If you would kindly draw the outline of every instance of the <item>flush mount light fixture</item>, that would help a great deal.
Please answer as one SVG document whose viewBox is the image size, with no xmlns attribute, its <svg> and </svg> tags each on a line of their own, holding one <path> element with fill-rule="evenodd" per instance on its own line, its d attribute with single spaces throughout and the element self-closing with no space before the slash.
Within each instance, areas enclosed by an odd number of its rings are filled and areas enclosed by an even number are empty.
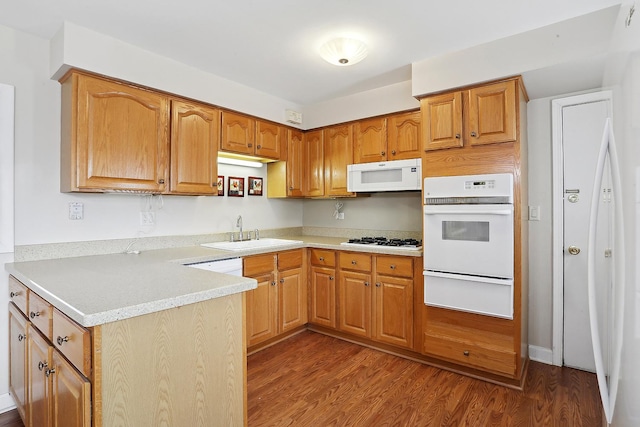
<svg viewBox="0 0 640 427">
<path fill-rule="evenodd" d="M 325 43 L 320 49 L 320 55 L 328 62 L 334 65 L 341 66 L 348 66 L 358 63 L 366 57 L 368 52 L 367 47 L 362 41 L 351 38 L 336 38 Z"/>
</svg>

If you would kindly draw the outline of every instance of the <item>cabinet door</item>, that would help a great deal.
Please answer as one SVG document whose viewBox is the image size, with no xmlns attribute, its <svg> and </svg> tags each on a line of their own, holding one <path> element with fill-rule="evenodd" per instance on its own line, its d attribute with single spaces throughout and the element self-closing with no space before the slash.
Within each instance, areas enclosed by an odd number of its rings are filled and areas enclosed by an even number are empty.
<svg viewBox="0 0 640 427">
<path fill-rule="evenodd" d="M 311 197 L 323 196 L 325 192 L 324 165 L 324 154 L 323 131 L 321 130 L 304 133 L 304 164 L 306 168 L 306 172 L 304 175 L 304 195 Z"/>
<path fill-rule="evenodd" d="M 354 124 L 354 146 L 353 159 L 354 163 L 363 163 L 383 161 L 387 160 L 387 118 L 374 118 L 359 121 Z"/>
<path fill-rule="evenodd" d="M 255 119 L 244 115 L 222 110 L 222 125 L 220 145 L 220 150 L 249 155 L 254 155 L 255 129 Z"/>
<path fill-rule="evenodd" d="M 9 304 L 9 325 L 10 329 L 9 336 L 9 390 L 14 400 L 17 409 L 23 421 L 27 420 L 27 412 L 28 408 L 27 403 L 28 400 L 27 389 L 27 320 L 13 304 Z"/>
<path fill-rule="evenodd" d="M 277 160 L 281 159 L 283 152 L 283 148 L 285 145 L 285 139 L 287 135 L 286 129 L 276 124 L 260 120 L 256 120 L 256 140 L 255 155 L 261 157 L 265 157 Z"/>
<path fill-rule="evenodd" d="M 375 285 L 375 329 L 374 338 L 378 341 L 408 348 L 413 348 L 413 279 L 378 275 Z"/>
<path fill-rule="evenodd" d="M 279 272 L 278 288 L 279 304 L 279 333 L 285 332 L 295 327 L 303 325 L 307 323 L 307 290 L 302 267 Z"/>
<path fill-rule="evenodd" d="M 348 271 L 341 271 L 339 285 L 339 308 L 340 314 L 339 318 L 340 326 L 340 330 L 356 335 L 366 337 L 371 337 L 371 311 L 372 305 L 371 276 L 367 274 Z"/>
<path fill-rule="evenodd" d="M 471 145 L 479 145 L 515 141 L 517 129 L 516 121 L 518 115 L 516 110 L 517 106 L 516 99 L 516 81 L 512 80 L 479 87 L 469 90 L 468 127 L 469 136 Z"/>
<path fill-rule="evenodd" d="M 219 134 L 219 110 L 199 104 L 174 100 L 171 104 L 171 169 L 170 192 L 184 194 L 217 194 L 217 158 Z"/>
<path fill-rule="evenodd" d="M 257 280 L 257 288 L 246 293 L 246 309 L 247 345 L 251 346 L 276 336 L 277 332 L 277 306 L 278 290 L 273 273 L 264 273 L 256 276 L 248 276 Z"/>
<path fill-rule="evenodd" d="M 347 165 L 353 164 L 353 129 L 352 125 L 341 125 L 331 127 L 324 130 L 324 158 L 325 196 L 345 196 L 354 194 L 347 191 Z"/>
<path fill-rule="evenodd" d="M 73 102 L 77 107 L 74 126 L 76 139 L 75 152 L 70 154 L 71 173 L 77 173 L 75 182 L 71 182 L 71 186 L 81 190 L 103 189 L 163 192 L 166 187 L 165 180 L 168 180 L 169 122 L 169 101 L 167 96 L 113 82 L 82 75 L 76 75 L 72 77 L 77 80 L 77 100 Z"/>
<path fill-rule="evenodd" d="M 310 322 L 315 324 L 332 328 L 337 328 L 336 315 L 336 289 L 335 270 L 331 268 L 319 267 L 312 266 L 311 269 L 311 276 L 310 280 L 311 290 L 311 295 Z"/>
<path fill-rule="evenodd" d="M 52 413 L 53 427 L 91 427 L 91 385 L 88 379 L 83 376 L 73 368 L 73 366 L 62 357 L 58 351 L 53 351 L 52 364 L 55 372 L 51 373 L 52 383 Z"/>
<path fill-rule="evenodd" d="M 28 360 L 28 414 L 28 425 L 33 426 L 41 426 L 46 427 L 51 426 L 51 382 L 47 374 L 47 370 L 52 367 L 51 358 L 53 349 L 41 334 L 30 323 L 28 326 Z"/>
<path fill-rule="evenodd" d="M 463 142 L 462 133 L 463 129 L 462 102 L 462 92 L 452 92 L 446 94 L 429 97 L 421 100 L 421 114 L 423 127 L 424 145 L 424 151 L 458 147 L 463 147 Z"/>
<path fill-rule="evenodd" d="M 304 158 L 304 148 L 303 135 L 302 131 L 288 129 L 287 157 L 286 166 L 287 192 L 287 196 L 292 197 L 299 197 L 303 196 L 303 185 L 305 165 Z"/>
<path fill-rule="evenodd" d="M 387 156 L 388 160 L 397 160 L 417 158 L 421 158 L 422 142 L 421 115 L 418 111 L 389 116 L 387 120 L 388 149 Z"/>
</svg>

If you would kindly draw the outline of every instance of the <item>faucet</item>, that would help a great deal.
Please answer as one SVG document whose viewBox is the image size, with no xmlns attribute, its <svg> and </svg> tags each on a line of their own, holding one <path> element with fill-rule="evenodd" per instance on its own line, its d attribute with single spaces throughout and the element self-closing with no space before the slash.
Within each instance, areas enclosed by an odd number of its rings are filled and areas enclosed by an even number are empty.
<svg viewBox="0 0 640 427">
<path fill-rule="evenodd" d="M 240 215 L 238 215 L 236 225 L 239 229 L 239 241 L 242 241 L 243 239 L 243 229 L 242 216 Z"/>
</svg>

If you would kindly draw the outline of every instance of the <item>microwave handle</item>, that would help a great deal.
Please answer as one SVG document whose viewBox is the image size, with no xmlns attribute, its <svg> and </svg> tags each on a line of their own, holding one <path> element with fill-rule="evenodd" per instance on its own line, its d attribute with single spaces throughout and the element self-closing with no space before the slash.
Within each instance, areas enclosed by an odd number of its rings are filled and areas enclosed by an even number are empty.
<svg viewBox="0 0 640 427">
<path fill-rule="evenodd" d="M 462 214 L 466 215 L 470 214 L 501 215 L 512 215 L 512 210 L 507 209 L 485 210 L 429 210 L 428 207 L 425 207 L 424 212 L 425 215 L 445 214 L 446 215 L 460 215 Z"/>
</svg>

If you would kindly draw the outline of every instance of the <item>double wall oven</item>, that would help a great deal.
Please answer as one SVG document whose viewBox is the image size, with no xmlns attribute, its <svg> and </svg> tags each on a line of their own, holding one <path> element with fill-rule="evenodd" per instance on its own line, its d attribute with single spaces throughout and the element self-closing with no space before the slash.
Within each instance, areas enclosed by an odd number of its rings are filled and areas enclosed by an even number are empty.
<svg viewBox="0 0 640 427">
<path fill-rule="evenodd" d="M 424 183 L 424 301 L 426 305 L 446 308 L 505 318 L 513 319 L 514 232 L 513 177 L 510 173 L 482 175 L 425 178 Z"/>
</svg>

